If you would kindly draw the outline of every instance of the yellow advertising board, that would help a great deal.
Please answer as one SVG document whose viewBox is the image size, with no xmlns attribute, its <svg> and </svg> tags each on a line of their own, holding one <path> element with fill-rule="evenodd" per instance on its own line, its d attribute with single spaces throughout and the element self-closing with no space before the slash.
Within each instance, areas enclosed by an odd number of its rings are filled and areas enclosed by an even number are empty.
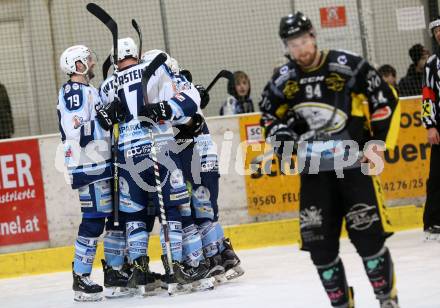
<svg viewBox="0 0 440 308">
<path fill-rule="evenodd" d="M 421 117 L 421 99 L 403 99 L 401 102 L 401 122 L 397 145 L 393 151 L 386 151 L 385 156 L 386 163 L 384 171 L 381 175 L 382 186 L 387 200 L 393 200 L 424 197 L 426 194 L 426 182 L 429 173 L 430 151 L 430 146 L 427 140 L 427 133 L 422 124 Z"/>
<path fill-rule="evenodd" d="M 274 155 L 269 155 L 270 147 L 265 144 L 259 123 L 260 115 L 253 115 L 240 117 L 240 135 L 242 143 L 245 163 L 245 168 L 251 170 L 251 174 L 245 176 L 248 205 L 248 211 L 250 215 L 259 215 L 298 211 L 299 205 L 299 190 L 300 180 L 298 175 L 284 172 L 290 166 L 282 166 Z M 394 151 L 385 152 L 385 168 L 381 176 L 382 187 L 387 201 L 425 197 L 426 184 L 429 168 L 430 145 L 427 143 L 426 132 L 421 122 L 421 104 L 420 99 L 401 100 L 401 125 L 397 144 Z M 292 157 L 291 165 L 295 164 Z"/>
<path fill-rule="evenodd" d="M 240 135 L 242 142 L 245 163 L 245 168 L 253 170 L 252 175 L 245 175 L 245 180 L 248 204 L 248 210 L 250 215 L 269 214 L 296 211 L 299 209 L 299 187 L 300 181 L 298 175 L 289 175 L 284 174 L 277 158 L 273 155 L 266 159 L 257 159 L 269 151 L 270 147 L 265 145 L 260 124 L 260 115 L 251 115 L 249 116 L 240 117 Z"/>
</svg>

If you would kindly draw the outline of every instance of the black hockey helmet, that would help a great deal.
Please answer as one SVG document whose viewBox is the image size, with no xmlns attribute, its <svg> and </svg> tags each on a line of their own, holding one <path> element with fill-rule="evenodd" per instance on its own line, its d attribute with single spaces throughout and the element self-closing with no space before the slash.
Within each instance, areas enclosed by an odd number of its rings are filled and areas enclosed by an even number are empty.
<svg viewBox="0 0 440 308">
<path fill-rule="evenodd" d="M 294 14 L 290 14 L 282 18 L 281 18 L 279 30 L 279 35 L 282 40 L 289 38 L 287 37 L 297 36 L 306 32 L 310 32 L 313 28 L 311 20 L 301 12 L 298 11 Z"/>
</svg>

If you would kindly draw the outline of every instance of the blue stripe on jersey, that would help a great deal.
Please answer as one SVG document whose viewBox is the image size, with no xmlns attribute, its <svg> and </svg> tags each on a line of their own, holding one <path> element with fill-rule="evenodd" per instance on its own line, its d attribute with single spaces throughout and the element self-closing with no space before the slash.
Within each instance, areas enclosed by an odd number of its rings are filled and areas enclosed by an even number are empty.
<svg viewBox="0 0 440 308">
<path fill-rule="evenodd" d="M 69 173 L 73 174 L 75 173 L 79 173 L 83 172 L 100 170 L 108 167 L 111 166 L 111 163 L 107 161 L 106 162 L 95 164 L 94 164 L 87 166 L 72 167 L 68 167 Z"/>
<path fill-rule="evenodd" d="M 162 64 L 161 67 L 170 78 L 173 79 L 175 76 L 173 72 L 171 70 L 166 64 Z"/>
<path fill-rule="evenodd" d="M 66 135 L 62 126 L 61 121 L 61 113 L 59 109 L 57 109 L 58 123 L 59 128 L 61 135 L 61 140 L 64 142 L 66 139 Z"/>
<path fill-rule="evenodd" d="M 94 138 L 95 122 L 96 121 L 92 121 L 90 122 L 85 124 L 81 126 L 80 131 L 80 146 L 83 148 L 87 146 L 91 141 L 96 140 L 96 138 Z M 86 129 L 91 131 L 86 133 Z"/>
</svg>

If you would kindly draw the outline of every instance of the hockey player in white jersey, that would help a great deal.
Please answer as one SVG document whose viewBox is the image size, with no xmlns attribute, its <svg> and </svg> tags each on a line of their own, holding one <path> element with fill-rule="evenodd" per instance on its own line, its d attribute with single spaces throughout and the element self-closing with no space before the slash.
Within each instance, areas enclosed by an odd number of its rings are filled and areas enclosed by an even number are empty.
<svg viewBox="0 0 440 308">
<path fill-rule="evenodd" d="M 78 190 L 82 214 L 82 218 L 75 246 L 75 256 L 73 264 L 73 289 L 75 293 L 74 300 L 79 301 L 94 301 L 102 299 L 102 287 L 90 280 L 92 265 L 95 256 L 98 237 L 102 234 L 105 224 L 105 219 L 111 217 L 112 209 L 111 187 L 110 134 L 101 128 L 97 120 L 95 108 L 101 104 L 98 92 L 89 82 L 94 76 L 95 61 L 89 48 L 82 45 L 78 45 L 65 49 L 60 58 L 60 69 L 69 76 L 69 80 L 60 88 L 57 109 L 59 121 L 59 127 L 64 148 L 65 164 L 68 170 L 72 188 Z M 107 226 L 107 231 L 103 241 L 108 243 L 110 238 L 114 247 L 119 247 L 122 251 L 125 246 L 125 238 L 114 238 L 119 231 L 112 228 L 111 221 Z M 118 280 L 128 280 L 119 272 L 114 272 L 112 276 L 112 283 Z M 112 256 L 106 253 L 106 261 L 111 261 Z"/>
<path fill-rule="evenodd" d="M 179 145 L 179 156 L 183 164 L 183 173 L 185 180 L 190 182 L 192 188 L 191 205 L 192 215 L 183 217 L 184 256 L 190 263 L 194 257 L 194 249 L 191 244 L 197 230 L 202 240 L 203 253 L 209 262 L 210 269 L 208 276 L 220 277 L 226 272 L 226 278 L 231 279 L 241 276 L 244 272 L 240 265 L 240 260 L 235 253 L 229 239 L 225 239 L 223 229 L 218 220 L 218 206 L 217 202 L 219 189 L 219 178 L 217 150 L 204 119 L 202 108 L 209 103 L 209 95 L 201 85 L 195 85 L 202 98 L 201 102 L 197 107 L 197 112 L 191 116 L 172 122 L 178 131 L 176 138 Z M 167 65 L 171 68 L 179 83 L 192 82 L 191 74 L 186 70 L 180 70 L 178 62 L 167 53 Z M 158 54 L 164 52 L 160 50 L 151 50 L 143 53 L 142 60 L 147 63 L 151 62 Z"/>
<path fill-rule="evenodd" d="M 129 286 L 145 286 L 148 290 L 148 283 L 151 279 L 148 264 L 149 260 L 147 254 L 149 234 L 153 228 L 154 216 L 149 215 L 147 204 L 149 196 L 158 209 L 159 204 L 153 169 L 153 161 L 150 155 L 151 147 L 155 146 L 157 151 L 163 196 L 170 237 L 173 264 L 168 264 L 166 256 L 162 258 L 165 269 L 173 268 L 174 276 L 169 278 L 168 282 L 171 288 L 177 283 L 184 285 L 197 281 L 204 277 L 208 271 L 208 267 L 201 262 L 195 266 L 188 267 L 182 261 L 182 213 L 190 211 L 189 196 L 182 175 L 182 167 L 179 158 L 170 150 L 174 145 L 173 132 L 169 121 L 173 119 L 177 120 L 197 111 L 197 102 L 200 98 L 197 90 L 189 85 L 177 92 L 170 92 L 173 76 L 171 70 L 165 65 L 161 66 L 149 80 L 145 96 L 142 87 L 142 72 L 149 63 L 138 63 L 138 48 L 131 37 L 118 40 L 118 93 L 119 100 L 115 98 L 113 76 L 101 84 L 100 94 L 105 105 L 102 113 L 97 114 L 108 123 L 120 123 L 118 151 L 118 162 L 120 166 L 120 209 L 124 214 L 126 221 L 126 232 L 129 256 L 134 265 L 134 271 L 129 281 Z M 124 120 L 113 117 L 115 108 L 123 116 Z M 151 132 L 156 136 L 154 145 L 152 145 Z M 213 287 L 205 280 L 203 287 Z M 154 118 L 153 122 L 144 120 Z M 161 121 L 160 125 L 154 124 Z M 147 102 L 143 101 L 146 96 Z"/>
</svg>

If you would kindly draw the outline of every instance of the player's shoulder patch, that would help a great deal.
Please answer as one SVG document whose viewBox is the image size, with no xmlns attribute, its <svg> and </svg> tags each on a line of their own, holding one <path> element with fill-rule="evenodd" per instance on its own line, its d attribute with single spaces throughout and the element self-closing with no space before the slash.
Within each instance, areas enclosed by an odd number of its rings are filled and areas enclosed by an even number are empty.
<svg viewBox="0 0 440 308">
<path fill-rule="evenodd" d="M 275 86 L 279 87 L 283 84 L 288 80 L 290 79 L 294 79 L 297 75 L 294 63 L 290 61 L 290 62 L 287 63 L 276 69 L 274 74 L 271 79 Z"/>
<path fill-rule="evenodd" d="M 353 75 L 361 61 L 365 61 L 360 56 L 355 53 L 349 51 L 343 50 L 337 49 L 339 50 L 331 50 L 328 52 L 329 62 L 328 60 L 329 66 L 331 71 L 335 71 L 342 74 L 351 76 Z"/>
<path fill-rule="evenodd" d="M 332 50 L 329 52 L 329 56 L 331 60 L 339 64 L 344 65 L 349 65 L 352 63 L 358 63 L 362 60 L 361 56 L 353 52 L 345 50 L 339 49 L 337 50 Z"/>
<path fill-rule="evenodd" d="M 286 63 L 286 65 L 281 66 L 279 70 L 279 74 L 282 75 L 287 74 L 289 71 L 289 67 Z"/>
</svg>

